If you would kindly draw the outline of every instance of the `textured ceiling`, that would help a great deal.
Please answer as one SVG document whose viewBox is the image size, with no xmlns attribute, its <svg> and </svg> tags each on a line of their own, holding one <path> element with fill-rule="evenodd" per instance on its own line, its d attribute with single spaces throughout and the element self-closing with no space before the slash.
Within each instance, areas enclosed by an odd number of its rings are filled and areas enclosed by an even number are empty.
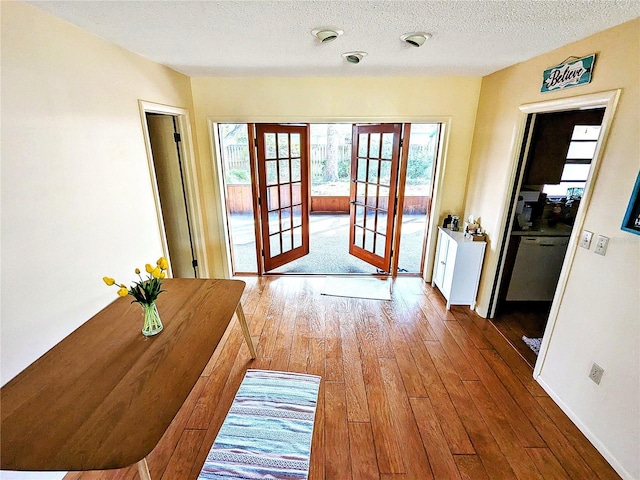
<svg viewBox="0 0 640 480">
<path fill-rule="evenodd" d="M 278 1 L 68 1 L 48 0 L 28 2 L 117 45 L 191 76 L 334 76 L 485 75 L 640 16 L 640 0 L 513 0 L 331 1 L 304 0 Z M 310 32 L 318 26 L 344 30 L 344 34 L 331 43 L 321 44 Z M 400 41 L 400 35 L 414 31 L 430 32 L 434 36 L 419 49 Z M 357 65 L 346 62 L 340 54 L 354 50 L 366 51 L 368 55 Z M 575 51 L 572 55 L 586 55 L 594 52 Z"/>
</svg>

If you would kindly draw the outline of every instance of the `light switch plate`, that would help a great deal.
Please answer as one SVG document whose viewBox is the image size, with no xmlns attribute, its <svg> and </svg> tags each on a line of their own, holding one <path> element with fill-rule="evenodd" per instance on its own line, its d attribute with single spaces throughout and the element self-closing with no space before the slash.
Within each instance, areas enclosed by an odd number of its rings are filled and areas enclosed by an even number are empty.
<svg viewBox="0 0 640 480">
<path fill-rule="evenodd" d="M 606 253 L 607 248 L 609 240 L 609 237 L 604 236 L 602 235 L 598 235 L 595 248 L 594 253 L 604 256 Z"/>
<path fill-rule="evenodd" d="M 594 233 L 586 230 L 583 230 L 581 235 L 580 238 L 579 246 L 588 250 L 590 247 L 591 241 Z"/>
</svg>

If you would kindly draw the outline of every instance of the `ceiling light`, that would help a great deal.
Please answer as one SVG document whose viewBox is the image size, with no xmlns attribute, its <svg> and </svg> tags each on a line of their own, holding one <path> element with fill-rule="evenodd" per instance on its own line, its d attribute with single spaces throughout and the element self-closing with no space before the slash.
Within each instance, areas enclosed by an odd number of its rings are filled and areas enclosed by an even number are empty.
<svg viewBox="0 0 640 480">
<path fill-rule="evenodd" d="M 401 36 L 400 39 L 410 45 L 415 47 L 419 47 L 423 45 L 425 41 L 431 38 L 432 36 L 431 34 L 423 32 L 414 32 L 412 33 L 408 33 Z"/>
<path fill-rule="evenodd" d="M 344 33 L 342 30 L 322 29 L 315 29 L 310 33 L 318 38 L 321 43 L 326 43 L 330 42 L 334 40 Z"/>
<path fill-rule="evenodd" d="M 347 52 L 342 54 L 342 55 L 349 63 L 358 64 L 367 54 L 366 52 L 358 51 L 354 51 L 352 52 Z"/>
</svg>

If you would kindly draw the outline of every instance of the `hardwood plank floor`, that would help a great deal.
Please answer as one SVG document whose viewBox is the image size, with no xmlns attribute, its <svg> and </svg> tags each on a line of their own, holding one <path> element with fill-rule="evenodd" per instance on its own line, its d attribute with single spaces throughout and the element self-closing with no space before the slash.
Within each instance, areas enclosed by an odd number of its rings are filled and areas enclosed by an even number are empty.
<svg viewBox="0 0 640 480">
<path fill-rule="evenodd" d="M 394 280 L 391 302 L 319 295 L 325 277 L 243 277 L 247 284 L 242 302 L 259 358 L 251 362 L 239 325 L 233 323 L 187 401 L 156 448 L 147 458 L 153 480 L 195 480 L 248 368 L 277 369 L 322 375 L 311 456 L 309 480 L 375 479 L 380 480 L 467 479 L 617 479 L 618 475 L 532 378 L 532 369 L 492 324 L 463 306 L 447 311 L 442 296 L 419 278 L 404 277 Z M 66 480 L 109 479 L 138 479 L 136 466 L 127 469 L 66 474 Z"/>
</svg>

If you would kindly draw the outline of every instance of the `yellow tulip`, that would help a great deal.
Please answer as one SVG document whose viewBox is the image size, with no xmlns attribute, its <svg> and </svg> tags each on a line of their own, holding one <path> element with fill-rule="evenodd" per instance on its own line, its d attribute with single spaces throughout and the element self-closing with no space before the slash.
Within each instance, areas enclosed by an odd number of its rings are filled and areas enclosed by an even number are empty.
<svg viewBox="0 0 640 480">
<path fill-rule="evenodd" d="M 160 257 L 157 262 L 157 265 L 163 270 L 167 270 L 168 268 L 168 262 L 166 258 L 164 257 Z"/>
<path fill-rule="evenodd" d="M 141 272 L 139 268 L 136 268 L 135 271 L 135 273 L 139 275 Z"/>
<path fill-rule="evenodd" d="M 158 267 L 156 267 L 156 268 L 152 270 L 151 274 L 153 277 L 154 278 L 159 279 L 162 272 L 160 268 Z"/>
<path fill-rule="evenodd" d="M 123 297 L 127 296 L 129 292 L 127 288 L 125 286 L 121 286 L 121 288 L 117 292 L 119 296 Z"/>
<path fill-rule="evenodd" d="M 167 276 L 166 275 L 164 271 L 163 270 L 160 274 L 160 277 L 158 278 L 163 279 Z"/>
<path fill-rule="evenodd" d="M 106 285 L 111 286 L 115 284 L 115 280 L 113 278 L 104 276 L 106 277 L 103 277 L 103 281 L 104 281 Z"/>
<path fill-rule="evenodd" d="M 154 267 L 152 265 L 148 264 L 146 264 L 145 267 L 146 272 L 148 273 L 152 273 L 154 269 Z"/>
</svg>

